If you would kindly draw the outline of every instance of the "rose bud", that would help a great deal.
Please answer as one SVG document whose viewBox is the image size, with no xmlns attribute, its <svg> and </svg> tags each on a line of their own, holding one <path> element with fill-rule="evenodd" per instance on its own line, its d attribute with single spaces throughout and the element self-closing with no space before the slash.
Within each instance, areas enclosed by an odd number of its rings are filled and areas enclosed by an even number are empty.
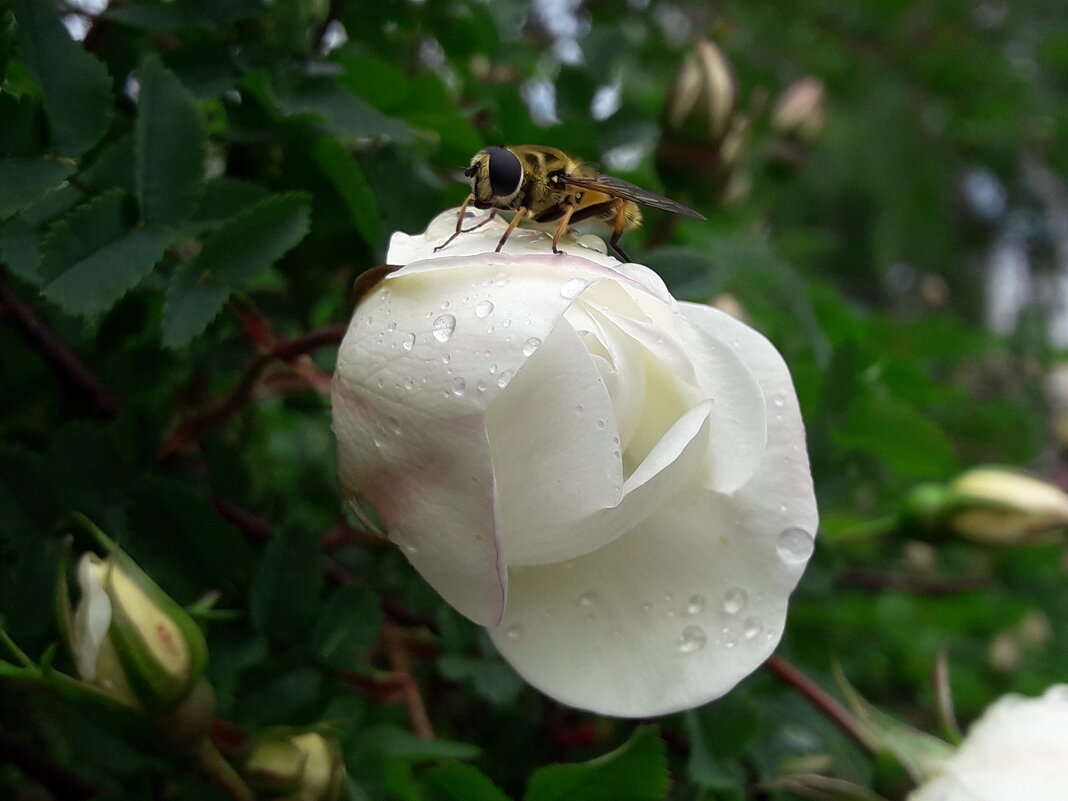
<svg viewBox="0 0 1068 801">
<path fill-rule="evenodd" d="M 664 106 L 662 132 L 656 154 L 657 170 L 666 183 L 687 191 L 696 199 L 717 200 L 722 198 L 742 157 L 749 133 L 748 122 L 735 112 L 736 94 L 735 78 L 725 57 L 712 41 L 703 41 L 687 54 L 678 73 L 674 86 Z"/>
<path fill-rule="evenodd" d="M 913 490 L 906 502 L 906 518 L 916 521 L 929 530 L 948 530 L 968 540 L 983 544 L 1012 546 L 1045 542 L 1059 535 L 1068 525 L 1068 495 L 1052 484 L 1007 468 L 981 467 L 966 471 L 946 486 L 922 485 Z"/>
<path fill-rule="evenodd" d="M 335 740 L 316 731 L 292 735 L 277 734 L 266 736 L 255 745 L 246 764 L 245 774 L 249 784 L 260 796 L 289 801 L 336 801 L 340 796 L 346 773 L 339 749 Z"/>
<path fill-rule="evenodd" d="M 972 726 L 958 750 L 938 766 L 930 777 L 908 796 L 908 801 L 941 801 L 945 799 L 981 799 L 985 801 L 1050 800 L 1064 798 L 1068 782 L 1068 685 L 1054 685 L 1038 698 L 1011 695 L 1003 697 L 990 706 Z"/>
<path fill-rule="evenodd" d="M 394 234 L 386 261 L 401 265 L 359 302 L 339 352 L 332 397 L 342 491 L 352 504 L 369 503 L 410 562 L 451 605 L 487 630 L 500 652 L 532 685 L 566 704 L 608 714 L 641 717 L 692 707 L 722 695 L 769 657 L 781 636 L 788 600 L 813 550 L 817 515 L 801 417 L 788 369 L 772 345 L 754 330 L 716 308 L 674 300 L 654 271 L 605 256 L 599 238 L 560 242 L 565 254 L 553 254 L 545 233 L 517 229 L 500 252 L 493 252 L 506 225 L 497 218 L 435 252 L 455 228 L 456 210 L 440 214 L 421 235 Z"/>
<path fill-rule="evenodd" d="M 686 56 L 680 69 L 664 110 L 665 127 L 676 137 L 694 142 L 713 143 L 720 141 L 726 133 L 734 108 L 736 95 L 735 80 L 726 58 L 712 41 L 707 40 L 698 43 Z"/>
<path fill-rule="evenodd" d="M 168 596 L 124 553 L 116 548 L 107 559 L 87 552 L 78 560 L 77 575 L 81 596 L 70 618 L 70 646 L 79 677 L 122 703 L 154 712 L 174 709 L 188 696 L 200 680 L 207 657 L 206 645 L 202 634 L 190 616 Z M 64 595 L 61 602 L 69 604 Z"/>
<path fill-rule="evenodd" d="M 797 81 L 787 88 L 780 97 L 772 110 L 771 121 L 772 130 L 780 136 L 806 145 L 811 144 L 818 138 L 824 126 L 826 114 L 825 103 L 825 87 L 821 80 L 812 76 L 808 76 Z"/>
</svg>

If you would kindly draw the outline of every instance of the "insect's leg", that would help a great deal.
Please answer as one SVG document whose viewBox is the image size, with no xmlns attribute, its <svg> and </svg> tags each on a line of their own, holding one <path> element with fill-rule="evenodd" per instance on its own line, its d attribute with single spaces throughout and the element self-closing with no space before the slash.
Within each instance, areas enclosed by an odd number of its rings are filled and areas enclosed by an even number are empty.
<svg viewBox="0 0 1068 801">
<path fill-rule="evenodd" d="M 485 225 L 494 219 L 498 210 L 494 207 L 487 216 L 483 220 L 471 227 L 462 229 L 461 232 L 468 232 L 473 231 Z"/>
<path fill-rule="evenodd" d="M 527 211 L 526 206 L 521 206 L 516 212 L 494 251 L 498 252 L 501 251 L 505 243 Z"/>
<path fill-rule="evenodd" d="M 467 195 L 459 210 L 455 232 L 442 244 L 434 248 L 434 252 L 440 251 L 453 241 L 462 231 L 462 225 L 467 207 L 474 198 L 474 193 Z"/>
<path fill-rule="evenodd" d="M 568 228 L 569 222 L 575 210 L 575 206 L 569 205 L 560 220 L 557 228 L 553 236 L 552 243 L 552 249 L 554 254 L 562 254 L 565 252 L 558 249 L 557 245 L 564 231 Z"/>
<path fill-rule="evenodd" d="M 623 262 L 627 263 L 632 262 L 630 258 L 622 248 L 618 245 L 618 241 L 621 237 L 624 231 L 626 224 L 626 201 L 616 198 L 613 202 L 617 209 L 615 222 L 613 232 L 608 246 L 619 255 Z"/>
</svg>

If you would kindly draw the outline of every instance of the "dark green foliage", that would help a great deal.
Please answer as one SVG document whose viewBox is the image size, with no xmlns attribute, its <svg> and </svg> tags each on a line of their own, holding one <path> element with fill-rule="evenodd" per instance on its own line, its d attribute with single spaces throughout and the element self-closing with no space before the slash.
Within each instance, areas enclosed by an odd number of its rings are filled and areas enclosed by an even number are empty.
<svg viewBox="0 0 1068 801">
<path fill-rule="evenodd" d="M 975 463 L 1009 463 L 1063 478 L 1064 423 L 1043 388 L 1064 344 L 1045 335 L 1057 308 L 1042 301 L 1022 309 L 1011 333 L 992 335 L 984 322 L 988 266 L 997 245 L 1013 244 L 1031 267 L 1033 296 L 1046 302 L 1063 279 L 1065 178 L 1068 174 L 1068 21 L 1061 3 L 810 2 L 583 2 L 574 21 L 582 59 L 561 63 L 562 43 L 526 1 L 128 0 L 93 16 L 59 0 L 0 0 L 0 629 L 46 670 L 73 672 L 54 611 L 61 570 L 93 543 L 69 518 L 81 511 L 112 536 L 204 629 L 217 702 L 215 740 L 240 765 L 242 744 L 272 726 L 322 726 L 338 737 L 349 774 L 348 797 L 362 801 L 791 801 L 795 796 L 762 785 L 788 772 L 816 770 L 878 791 L 901 776 L 864 752 L 794 692 L 760 671 L 718 702 L 644 726 L 564 709 L 525 685 L 483 634 L 438 599 L 396 550 L 350 517 L 340 503 L 326 390 L 357 275 L 384 262 L 392 231 L 416 232 L 466 194 L 457 176 L 482 145 L 540 143 L 563 147 L 617 175 L 696 207 L 710 219 L 702 224 L 653 212 L 622 243 L 686 301 L 735 300 L 789 363 L 804 414 L 823 521 L 817 551 L 794 597 L 780 652 L 829 689 L 832 659 L 874 705 L 929 731 L 937 731 L 930 668 L 947 646 L 958 715 L 967 723 L 1002 692 L 1034 693 L 1068 677 L 1068 588 L 1061 545 L 994 551 L 947 539 L 921 544 L 893 526 L 904 497 L 920 481 L 942 482 Z M 54 781 L 73 775 L 112 800 L 230 797 L 129 715 L 42 678 L 0 644 L 0 798 L 37 799 L 50 779 L 27 771 L 8 742 L 44 760 Z M 692 40 L 711 36 L 730 62 L 747 134 L 732 175 L 709 150 L 673 163 L 660 152 L 666 97 Z M 827 85 L 827 126 L 812 144 L 788 142 L 771 128 L 769 111 L 788 85 L 809 74 Z M 557 124 L 537 120 L 523 98 L 540 80 L 555 90 Z M 964 188 L 980 169 L 993 183 L 993 203 L 984 212 Z M 593 97 L 618 85 L 619 110 L 595 120 Z"/>
</svg>

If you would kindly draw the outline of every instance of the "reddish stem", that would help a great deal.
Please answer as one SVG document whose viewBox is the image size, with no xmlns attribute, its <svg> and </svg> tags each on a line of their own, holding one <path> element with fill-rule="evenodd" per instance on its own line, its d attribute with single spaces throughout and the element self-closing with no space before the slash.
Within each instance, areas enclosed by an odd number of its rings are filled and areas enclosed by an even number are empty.
<svg viewBox="0 0 1068 801">
<path fill-rule="evenodd" d="M 30 306 L 24 303 L 4 282 L 0 280 L 0 316 L 6 317 L 30 347 L 34 349 L 56 374 L 58 378 L 88 400 L 97 414 L 110 419 L 117 417 L 123 406 L 121 398 L 103 384 L 81 360 L 58 334 L 41 321 Z"/>
<path fill-rule="evenodd" d="M 764 664 L 764 668 L 781 681 L 799 691 L 812 706 L 836 725 L 848 736 L 865 749 L 869 747 L 863 736 L 856 720 L 850 711 L 789 661 L 774 654 Z"/>
</svg>

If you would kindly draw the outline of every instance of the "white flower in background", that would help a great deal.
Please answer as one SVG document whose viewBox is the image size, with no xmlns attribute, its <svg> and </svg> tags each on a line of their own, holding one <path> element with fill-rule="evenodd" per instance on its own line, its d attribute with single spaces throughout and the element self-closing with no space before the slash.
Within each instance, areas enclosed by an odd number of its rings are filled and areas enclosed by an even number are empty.
<svg viewBox="0 0 1068 801">
<path fill-rule="evenodd" d="M 1005 696 L 990 706 L 973 726 L 957 752 L 945 762 L 933 776 L 909 796 L 909 801 L 1064 801 L 1068 796 L 1068 685 L 1054 685 L 1037 699 L 1014 695 Z"/>
<path fill-rule="evenodd" d="M 488 630 L 500 652 L 530 683 L 566 704 L 620 716 L 649 716 L 691 707 L 721 696 L 770 656 L 781 636 L 788 599 L 812 553 L 817 516 L 800 412 L 787 368 L 774 348 L 759 333 L 712 307 L 674 301 L 657 275 L 640 264 L 621 264 L 598 248 L 564 240 L 565 255 L 553 255 L 545 233 L 517 229 L 500 254 L 493 251 L 506 225 L 498 219 L 434 252 L 455 228 L 455 210 L 438 216 L 423 235 L 394 234 L 387 261 L 405 267 L 389 275 L 359 303 L 339 353 L 332 400 L 342 488 L 349 499 L 370 502 L 410 561 L 449 603 Z"/>
</svg>

